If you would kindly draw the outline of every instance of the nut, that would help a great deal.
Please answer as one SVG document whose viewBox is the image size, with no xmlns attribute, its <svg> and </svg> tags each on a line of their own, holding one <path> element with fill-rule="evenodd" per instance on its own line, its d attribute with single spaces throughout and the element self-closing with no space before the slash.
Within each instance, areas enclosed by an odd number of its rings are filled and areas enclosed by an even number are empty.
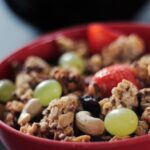
<svg viewBox="0 0 150 150">
<path fill-rule="evenodd" d="M 102 120 L 101 119 L 92 117 L 90 113 L 87 111 L 81 111 L 77 113 L 76 116 L 76 126 L 82 131 L 87 134 L 92 135 L 99 135 L 103 134 L 104 130 L 104 124 Z"/>
<path fill-rule="evenodd" d="M 22 114 L 21 112 L 20 116 L 18 120 L 18 124 L 23 125 L 30 121 L 30 120 L 42 111 L 42 104 L 36 99 L 33 99 L 29 100 L 22 111 Z"/>
<path fill-rule="evenodd" d="M 83 135 L 76 137 L 71 141 L 76 142 L 86 142 L 90 141 L 91 137 L 88 135 Z"/>
<path fill-rule="evenodd" d="M 73 136 L 68 136 L 64 139 L 65 141 L 76 142 L 89 142 L 91 139 L 92 138 L 88 135 L 82 135 L 77 137 Z"/>
</svg>

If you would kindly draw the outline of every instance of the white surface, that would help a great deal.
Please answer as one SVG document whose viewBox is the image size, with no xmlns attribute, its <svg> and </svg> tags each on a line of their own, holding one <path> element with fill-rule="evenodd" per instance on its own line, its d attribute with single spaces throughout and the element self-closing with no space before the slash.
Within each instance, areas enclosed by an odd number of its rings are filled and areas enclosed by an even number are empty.
<svg viewBox="0 0 150 150">
<path fill-rule="evenodd" d="M 24 45 L 30 41 L 38 35 L 38 33 L 35 28 L 34 28 L 28 24 L 27 24 L 14 14 L 9 8 L 4 1 L 5 0 L 0 0 L 0 60 L 1 60 L 9 54 L 13 52 L 16 49 L 23 46 Z"/>
</svg>

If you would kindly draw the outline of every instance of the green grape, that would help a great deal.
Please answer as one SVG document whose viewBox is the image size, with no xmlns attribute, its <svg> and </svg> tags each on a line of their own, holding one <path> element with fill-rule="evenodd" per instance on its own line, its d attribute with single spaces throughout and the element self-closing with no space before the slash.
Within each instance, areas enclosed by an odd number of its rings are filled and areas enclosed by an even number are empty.
<svg viewBox="0 0 150 150">
<path fill-rule="evenodd" d="M 10 100 L 12 96 L 12 94 L 15 89 L 15 87 L 12 81 L 5 79 L 1 80 L 0 81 L 0 101 L 2 102 L 6 102 Z"/>
<path fill-rule="evenodd" d="M 138 118 L 134 111 L 131 110 L 126 108 L 121 108 L 113 110 L 110 113 L 109 112 L 105 118 L 104 122 L 106 130 L 111 134 L 114 135 L 121 137 L 122 136 L 126 136 L 131 134 L 136 130 L 138 123 Z"/>
<path fill-rule="evenodd" d="M 37 85 L 34 91 L 34 97 L 39 99 L 39 100 L 43 106 L 47 106 L 49 103 L 51 101 L 56 98 L 59 98 L 61 96 L 62 92 L 62 88 L 59 82 L 55 80 L 46 80 L 42 82 Z"/>
<path fill-rule="evenodd" d="M 74 69 L 78 71 L 78 72 L 82 74 L 84 72 L 85 68 L 85 63 L 83 59 L 73 52 L 67 52 L 69 53 L 65 53 L 60 57 L 59 61 L 59 65 L 63 68 L 68 69 Z"/>
</svg>

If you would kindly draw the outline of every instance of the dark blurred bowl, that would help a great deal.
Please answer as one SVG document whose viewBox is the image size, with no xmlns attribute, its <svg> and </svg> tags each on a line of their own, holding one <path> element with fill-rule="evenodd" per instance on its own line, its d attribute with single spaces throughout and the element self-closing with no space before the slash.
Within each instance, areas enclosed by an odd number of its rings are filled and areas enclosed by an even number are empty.
<svg viewBox="0 0 150 150">
<path fill-rule="evenodd" d="M 139 10 L 144 4 L 147 0 L 95 0 L 82 2 L 82 3 L 76 0 L 42 0 L 44 1 L 38 0 L 6 0 L 6 2 L 12 7 L 15 12 L 30 22 L 46 30 L 48 29 L 52 29 L 64 26 L 66 26 L 74 24 L 84 23 L 94 21 L 99 21 L 124 20 L 128 20 L 133 18 L 133 17 Z"/>
</svg>

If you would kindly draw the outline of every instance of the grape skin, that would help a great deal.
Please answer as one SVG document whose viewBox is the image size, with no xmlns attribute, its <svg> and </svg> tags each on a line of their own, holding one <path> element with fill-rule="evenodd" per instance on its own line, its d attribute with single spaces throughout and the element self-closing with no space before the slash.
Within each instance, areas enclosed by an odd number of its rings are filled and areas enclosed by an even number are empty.
<svg viewBox="0 0 150 150">
<path fill-rule="evenodd" d="M 62 68 L 67 69 L 73 69 L 77 71 L 82 74 L 84 72 L 85 68 L 85 63 L 83 59 L 73 52 L 69 52 L 64 54 L 60 57 L 59 62 L 59 64 Z"/>
<path fill-rule="evenodd" d="M 52 102 L 52 100 L 60 97 L 62 93 L 62 88 L 59 82 L 55 80 L 46 80 L 42 82 L 37 85 L 34 91 L 34 97 L 38 99 L 39 99 L 39 100 L 43 106 L 47 106 L 48 105 L 51 100 Z"/>
<path fill-rule="evenodd" d="M 106 116 L 104 121 L 105 127 L 108 132 L 113 135 L 120 136 L 118 137 L 126 136 L 131 134 L 137 129 L 138 123 L 138 118 L 134 111 L 131 110 L 126 108 L 121 108 L 113 110 L 111 112 L 106 115 L 108 116 Z"/>
<path fill-rule="evenodd" d="M 7 79 L 2 79 L 4 80 L 0 80 L 0 101 L 2 102 L 6 102 L 10 100 L 12 96 L 14 89 L 15 91 L 15 87 L 13 83 L 13 82 Z"/>
</svg>

